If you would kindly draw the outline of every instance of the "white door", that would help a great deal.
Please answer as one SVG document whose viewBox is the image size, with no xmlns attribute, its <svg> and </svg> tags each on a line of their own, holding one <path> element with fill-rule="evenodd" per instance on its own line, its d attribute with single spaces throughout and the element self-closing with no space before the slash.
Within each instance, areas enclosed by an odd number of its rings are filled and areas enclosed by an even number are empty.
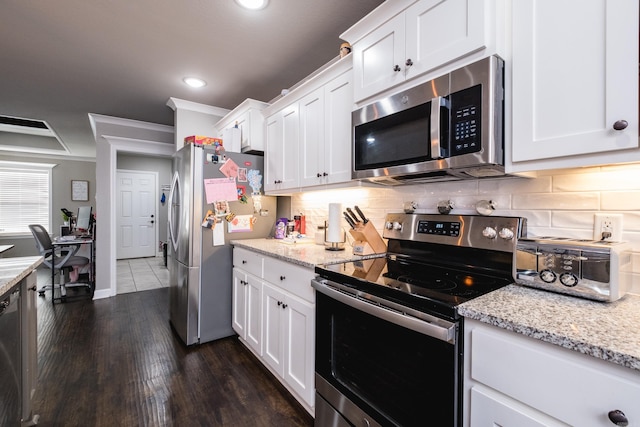
<svg viewBox="0 0 640 427">
<path fill-rule="evenodd" d="M 157 175 L 153 172 L 125 171 L 117 171 L 116 186 L 117 198 L 116 202 L 117 218 L 116 231 L 117 248 L 116 259 L 151 257 L 156 255 L 156 227 L 157 219 L 156 208 L 157 194 L 156 185 Z"/>
</svg>

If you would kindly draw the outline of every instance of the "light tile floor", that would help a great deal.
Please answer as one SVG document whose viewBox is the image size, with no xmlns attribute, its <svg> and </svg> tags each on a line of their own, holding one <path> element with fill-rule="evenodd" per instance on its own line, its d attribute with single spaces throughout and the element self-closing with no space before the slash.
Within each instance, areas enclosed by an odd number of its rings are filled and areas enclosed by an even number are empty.
<svg viewBox="0 0 640 427">
<path fill-rule="evenodd" d="M 149 290 L 169 286 L 169 274 L 168 269 L 164 266 L 163 257 L 155 257 L 151 258 L 140 258 L 134 259 L 118 260 L 116 265 L 117 269 L 117 277 L 116 281 L 117 287 L 117 294 L 129 293 L 139 291 Z"/>
<path fill-rule="evenodd" d="M 169 274 L 168 270 L 164 265 L 163 257 L 152 257 L 150 258 L 143 258 L 120 260 L 116 262 L 117 274 L 116 284 L 117 286 L 117 294 L 129 293 L 134 292 L 154 289 L 169 286 Z M 48 267 L 42 265 L 37 269 L 38 279 L 38 288 L 44 285 L 51 283 L 51 273 Z"/>
</svg>

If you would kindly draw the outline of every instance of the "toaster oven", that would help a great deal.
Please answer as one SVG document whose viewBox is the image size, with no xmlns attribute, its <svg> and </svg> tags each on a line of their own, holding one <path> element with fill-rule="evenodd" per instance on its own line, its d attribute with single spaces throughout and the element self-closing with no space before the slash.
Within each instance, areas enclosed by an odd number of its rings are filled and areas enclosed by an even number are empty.
<svg viewBox="0 0 640 427">
<path fill-rule="evenodd" d="M 631 257 L 630 244 L 625 242 L 595 241 L 553 237 L 519 238 L 516 251 L 516 272 L 515 279 L 518 284 L 564 294 L 600 301 L 614 301 L 619 299 L 629 290 L 631 279 Z"/>
</svg>

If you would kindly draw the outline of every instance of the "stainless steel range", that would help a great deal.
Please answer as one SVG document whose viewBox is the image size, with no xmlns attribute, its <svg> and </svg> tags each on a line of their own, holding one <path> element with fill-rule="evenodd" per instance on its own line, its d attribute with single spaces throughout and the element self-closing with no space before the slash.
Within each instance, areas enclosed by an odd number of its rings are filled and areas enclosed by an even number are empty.
<svg viewBox="0 0 640 427">
<path fill-rule="evenodd" d="M 526 234 L 526 219 L 514 217 L 489 217 L 458 215 L 388 214 L 383 237 L 388 238 L 388 251 L 385 257 L 316 267 L 317 278 L 312 281 L 316 294 L 316 426 L 436 425 L 441 426 L 460 426 L 462 422 L 462 319 L 455 309 L 459 304 L 514 282 L 516 245 L 518 238 Z"/>
</svg>

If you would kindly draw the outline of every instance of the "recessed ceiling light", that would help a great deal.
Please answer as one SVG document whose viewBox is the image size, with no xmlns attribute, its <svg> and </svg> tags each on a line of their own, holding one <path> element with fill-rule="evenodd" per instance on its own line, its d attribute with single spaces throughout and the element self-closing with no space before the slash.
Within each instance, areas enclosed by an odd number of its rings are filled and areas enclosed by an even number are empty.
<svg viewBox="0 0 640 427">
<path fill-rule="evenodd" d="M 255 10 L 259 10 L 265 8 L 268 4 L 268 0 L 236 0 L 237 3 L 241 6 L 248 9 Z"/>
<path fill-rule="evenodd" d="M 199 88 L 205 86 L 206 86 L 207 83 L 203 80 L 198 78 L 190 77 L 185 77 L 183 80 L 186 84 L 194 88 Z"/>
</svg>

